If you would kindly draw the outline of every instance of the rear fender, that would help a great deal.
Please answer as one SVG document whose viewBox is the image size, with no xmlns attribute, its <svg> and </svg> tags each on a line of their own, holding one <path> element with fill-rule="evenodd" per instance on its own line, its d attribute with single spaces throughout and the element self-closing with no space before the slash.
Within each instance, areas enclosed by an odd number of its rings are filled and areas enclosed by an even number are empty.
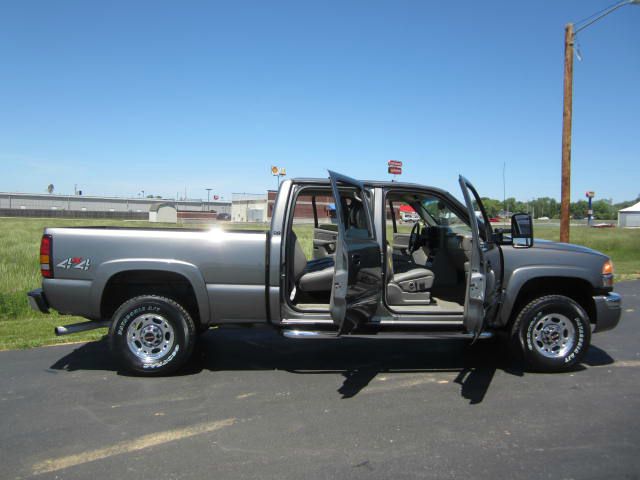
<svg viewBox="0 0 640 480">
<path fill-rule="evenodd" d="M 101 264 L 95 273 L 95 277 L 90 292 L 90 303 L 94 317 L 99 319 L 101 314 L 100 310 L 104 291 L 109 280 L 116 274 L 128 271 L 141 270 L 152 270 L 180 274 L 190 282 L 196 297 L 201 323 L 208 324 L 211 318 L 208 297 L 204 279 L 199 269 L 194 265 L 185 261 L 150 259 L 140 258 L 136 259 L 122 259 L 110 261 Z"/>
</svg>

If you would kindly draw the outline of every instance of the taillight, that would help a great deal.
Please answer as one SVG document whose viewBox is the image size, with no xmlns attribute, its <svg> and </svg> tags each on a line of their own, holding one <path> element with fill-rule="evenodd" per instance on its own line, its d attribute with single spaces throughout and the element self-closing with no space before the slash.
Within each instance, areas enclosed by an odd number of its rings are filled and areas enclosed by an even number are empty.
<svg viewBox="0 0 640 480">
<path fill-rule="evenodd" d="M 46 278 L 53 278 L 53 270 L 52 243 L 52 239 L 51 235 L 46 234 L 42 236 L 40 248 L 40 265 L 41 275 Z"/>
</svg>

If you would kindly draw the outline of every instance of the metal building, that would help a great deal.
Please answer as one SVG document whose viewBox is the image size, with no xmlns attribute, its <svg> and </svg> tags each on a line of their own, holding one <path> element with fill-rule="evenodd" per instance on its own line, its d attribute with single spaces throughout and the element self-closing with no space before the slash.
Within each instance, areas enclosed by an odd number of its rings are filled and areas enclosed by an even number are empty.
<svg viewBox="0 0 640 480">
<path fill-rule="evenodd" d="M 90 217 L 91 213 L 103 212 L 107 217 L 110 212 L 115 218 L 117 213 L 127 214 L 146 218 L 152 206 L 161 203 L 169 203 L 175 205 L 176 211 L 199 212 L 231 213 L 231 202 L 223 201 L 213 201 L 209 202 L 198 199 L 176 201 L 172 199 L 111 197 L 76 195 L 35 194 L 0 192 L 0 215 L 38 216 L 48 212 L 45 216 L 83 216 Z M 77 215 L 64 214 L 77 211 Z"/>
<path fill-rule="evenodd" d="M 640 227 L 640 201 L 634 205 L 620 210 L 618 213 L 618 226 L 623 228 L 634 227 Z"/>
</svg>

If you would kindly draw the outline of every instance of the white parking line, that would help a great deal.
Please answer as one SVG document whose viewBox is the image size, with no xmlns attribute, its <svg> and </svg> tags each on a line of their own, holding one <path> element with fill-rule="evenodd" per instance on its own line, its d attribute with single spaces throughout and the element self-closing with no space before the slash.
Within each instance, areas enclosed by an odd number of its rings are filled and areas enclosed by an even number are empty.
<svg viewBox="0 0 640 480">
<path fill-rule="evenodd" d="M 609 365 L 604 365 L 604 367 L 640 367 L 640 360 L 622 360 L 618 361 L 615 361 L 613 364 Z"/>
<path fill-rule="evenodd" d="M 431 373 L 409 374 L 401 374 L 390 376 L 384 376 L 378 377 L 368 386 L 362 390 L 361 394 L 381 393 L 401 389 L 405 389 L 427 384 L 447 384 L 453 381 L 455 375 L 441 372 L 437 374 Z"/>
<path fill-rule="evenodd" d="M 117 443 L 109 446 L 72 455 L 44 460 L 33 465 L 32 471 L 34 475 L 44 474 L 103 459 L 113 456 L 137 451 L 199 435 L 212 432 L 234 424 L 236 420 L 235 417 L 223 420 L 205 423 L 183 428 L 150 434 L 130 440 Z"/>
</svg>

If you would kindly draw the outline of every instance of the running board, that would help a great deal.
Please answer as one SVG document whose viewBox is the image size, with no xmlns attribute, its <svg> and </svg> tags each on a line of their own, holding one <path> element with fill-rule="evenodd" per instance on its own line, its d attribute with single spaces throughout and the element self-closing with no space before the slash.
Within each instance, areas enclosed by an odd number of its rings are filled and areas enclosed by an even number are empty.
<svg viewBox="0 0 640 480">
<path fill-rule="evenodd" d="M 281 332 L 284 337 L 294 339 L 317 339 L 340 338 L 377 339 L 395 340 L 402 339 L 458 339 L 473 340 L 475 336 L 469 333 L 455 332 L 381 332 L 367 334 L 363 333 L 359 334 L 349 334 L 338 336 L 336 332 L 328 331 L 292 330 L 286 329 Z M 479 336 L 478 340 L 493 338 L 493 332 L 482 332 Z"/>
<path fill-rule="evenodd" d="M 55 327 L 54 331 L 56 336 L 60 336 L 78 333 L 81 332 L 101 328 L 108 328 L 111 322 L 107 320 L 108 321 L 93 321 L 85 322 L 63 326 L 59 326 Z"/>
</svg>

